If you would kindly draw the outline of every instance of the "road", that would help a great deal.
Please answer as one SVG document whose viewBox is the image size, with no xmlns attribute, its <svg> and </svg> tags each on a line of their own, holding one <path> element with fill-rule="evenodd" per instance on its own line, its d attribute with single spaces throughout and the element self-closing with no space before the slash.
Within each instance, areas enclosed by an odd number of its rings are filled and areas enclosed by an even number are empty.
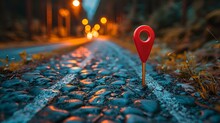
<svg viewBox="0 0 220 123">
<path fill-rule="evenodd" d="M 196 104 L 194 98 L 187 94 L 182 87 L 177 85 L 169 75 L 159 74 L 155 71 L 154 67 L 149 64 L 146 67 L 147 72 L 146 79 L 147 88 L 142 88 L 141 83 L 141 64 L 137 55 L 134 55 L 110 41 L 102 39 L 99 39 L 89 44 L 83 46 L 75 50 L 56 59 L 51 58 L 50 62 L 40 65 L 33 70 L 21 74 L 21 76 L 1 82 L 0 94 L 0 120 L 4 123 L 28 122 L 33 123 L 43 123 L 47 122 L 56 123 L 60 122 L 67 123 L 74 122 L 81 123 L 85 122 L 98 123 L 121 123 L 123 122 L 130 123 L 139 122 L 137 123 L 158 122 L 184 123 L 211 122 L 218 122 L 219 114 L 213 110 L 203 108 Z M 205 112 L 201 114 L 197 112 Z"/>
<path fill-rule="evenodd" d="M 70 46 L 82 44 L 88 41 L 86 40 L 88 39 L 81 38 L 75 39 L 71 38 L 73 39 L 69 39 L 65 41 L 61 41 L 61 43 L 55 43 L 43 45 L 32 46 L 26 47 L 14 48 L 10 48 L 0 49 L 0 59 L 4 59 L 8 56 L 11 62 L 12 61 L 19 61 L 21 60 L 21 56 L 20 58 L 19 53 L 20 53 L 25 51 L 28 55 L 30 57 L 34 54 L 46 52 L 48 52 L 58 49 L 64 48 Z M 1 61 L 0 63 L 0 67 L 2 65 Z"/>
</svg>

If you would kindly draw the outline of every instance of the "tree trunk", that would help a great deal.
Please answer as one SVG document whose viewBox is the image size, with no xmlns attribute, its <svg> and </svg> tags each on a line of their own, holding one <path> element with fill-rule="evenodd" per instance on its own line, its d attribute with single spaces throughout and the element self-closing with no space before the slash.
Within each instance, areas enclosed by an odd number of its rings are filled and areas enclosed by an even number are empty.
<svg viewBox="0 0 220 123">
<path fill-rule="evenodd" d="M 46 15 L 45 12 L 45 0 L 40 0 L 40 20 L 41 30 L 41 34 L 44 34 L 45 33 L 44 28 L 46 26 L 45 15 Z"/>
<path fill-rule="evenodd" d="M 28 39 L 31 40 L 32 38 L 32 0 L 26 0 L 26 10 L 27 14 L 26 12 L 27 16 L 27 23 L 28 35 Z"/>
<path fill-rule="evenodd" d="M 188 5 L 188 1 L 186 0 L 182 0 L 182 22 L 181 22 L 183 26 L 185 26 L 187 22 L 187 13 Z"/>
<path fill-rule="evenodd" d="M 47 6 L 46 10 L 47 22 L 47 35 L 49 39 L 51 35 L 52 25 L 52 5 L 51 0 L 47 0 Z"/>
</svg>

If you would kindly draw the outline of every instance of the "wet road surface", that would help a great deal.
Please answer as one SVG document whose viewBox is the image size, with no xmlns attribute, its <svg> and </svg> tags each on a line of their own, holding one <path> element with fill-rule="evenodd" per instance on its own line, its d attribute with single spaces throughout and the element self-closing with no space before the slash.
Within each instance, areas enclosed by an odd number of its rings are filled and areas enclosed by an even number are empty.
<svg viewBox="0 0 220 123">
<path fill-rule="evenodd" d="M 187 94 L 182 87 L 177 85 L 169 75 L 157 73 L 152 65 L 147 64 L 146 68 L 147 72 L 146 77 L 147 88 L 142 88 L 141 83 L 141 65 L 138 56 L 134 55 L 111 42 L 106 40 L 97 40 L 92 43 L 83 46 L 70 53 L 63 55 L 59 58 L 51 58 L 49 62 L 39 66 L 34 70 L 24 73 L 19 77 L 14 78 L 1 82 L 0 95 L 0 108 L 1 114 L 0 121 L 7 123 L 22 122 L 39 123 L 52 122 L 56 123 L 61 122 L 68 123 L 73 122 L 82 123 L 86 122 L 97 123 L 124 123 L 122 122 L 131 123 L 162 122 L 166 123 L 187 122 L 213 122 L 218 121 L 220 115 L 216 111 L 203 108 L 197 105 L 194 98 Z"/>
</svg>

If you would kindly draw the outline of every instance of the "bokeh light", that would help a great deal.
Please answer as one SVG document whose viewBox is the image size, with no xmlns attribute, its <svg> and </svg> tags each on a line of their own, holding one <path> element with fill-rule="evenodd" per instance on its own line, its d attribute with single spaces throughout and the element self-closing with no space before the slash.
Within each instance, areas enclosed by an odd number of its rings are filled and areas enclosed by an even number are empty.
<svg viewBox="0 0 220 123">
<path fill-rule="evenodd" d="M 90 25 L 86 25 L 85 27 L 85 31 L 86 33 L 90 32 L 91 28 L 91 26 Z"/>
<path fill-rule="evenodd" d="M 78 7 L 80 4 L 81 3 L 77 0 L 74 0 L 72 4 L 76 7 Z"/>
<path fill-rule="evenodd" d="M 87 39 L 91 40 L 93 38 L 93 34 L 90 32 L 88 33 L 87 34 Z"/>
<path fill-rule="evenodd" d="M 106 24 L 107 22 L 107 18 L 106 17 L 102 17 L 100 20 L 100 21 L 102 24 Z"/>
<path fill-rule="evenodd" d="M 99 33 L 95 30 L 93 30 L 92 33 L 93 37 L 97 38 L 99 35 Z"/>
<path fill-rule="evenodd" d="M 82 22 L 83 25 L 87 25 L 88 23 L 88 19 L 83 19 Z"/>
<path fill-rule="evenodd" d="M 100 29 L 100 25 L 99 24 L 95 24 L 94 27 L 94 29 L 98 31 Z"/>
<path fill-rule="evenodd" d="M 69 15 L 69 11 L 66 9 L 61 8 L 59 11 L 59 14 L 63 17 L 65 17 Z"/>
</svg>

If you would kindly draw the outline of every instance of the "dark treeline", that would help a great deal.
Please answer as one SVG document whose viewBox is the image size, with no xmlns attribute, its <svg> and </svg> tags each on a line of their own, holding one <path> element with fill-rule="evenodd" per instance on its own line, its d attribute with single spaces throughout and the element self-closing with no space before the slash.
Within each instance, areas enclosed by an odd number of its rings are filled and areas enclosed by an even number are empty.
<svg viewBox="0 0 220 123">
<path fill-rule="evenodd" d="M 115 36 L 124 37 L 128 36 L 130 40 L 131 39 L 133 31 L 138 25 L 145 24 L 152 26 L 156 31 L 157 37 L 161 38 L 164 42 L 171 42 L 174 44 L 177 44 L 181 42 L 194 42 L 199 44 L 192 45 L 191 49 L 195 49 L 201 47 L 205 43 L 211 40 L 215 40 L 219 39 L 220 35 L 220 8 L 220 0 L 110 0 L 101 0 L 100 5 L 96 14 L 97 19 L 101 16 L 107 16 L 111 22 L 115 24 L 117 28 L 117 33 L 114 33 Z M 179 52 L 183 52 L 185 48 L 189 48 L 190 43 L 183 48 L 179 48 Z M 177 46 L 173 45 L 175 49 Z"/>
<path fill-rule="evenodd" d="M 132 36 L 132 32 L 135 27 L 141 24 L 147 24 L 158 30 L 156 35 L 167 35 L 164 30 L 179 27 L 175 32 L 180 31 L 176 35 L 182 39 L 183 41 L 183 37 L 191 38 L 190 35 L 197 35 L 197 37 L 202 37 L 205 39 L 210 39 L 214 37 L 209 34 L 205 34 L 209 28 L 214 35 L 220 35 L 219 28 L 219 12 L 220 4 L 219 0 L 100 0 L 100 4 L 98 8 L 94 18 L 93 23 L 99 22 L 100 17 L 105 16 L 107 17 L 110 23 L 109 25 L 113 25 L 114 29 L 113 30 L 115 36 L 124 36 L 128 35 Z M 68 9 L 71 13 L 71 35 L 76 35 L 76 31 L 77 25 L 80 25 L 80 20 L 86 15 L 82 8 L 80 13 L 76 14 L 71 4 L 72 0 L 4 0 L 0 0 L 0 41 L 31 39 L 35 35 L 55 35 L 59 34 L 58 25 L 58 12 L 60 8 L 64 8 Z M 49 8 L 51 3 L 52 9 L 50 13 Z M 171 39 L 163 39 L 166 40 L 173 40 Z M 108 32 L 111 34 L 111 31 Z"/>
<path fill-rule="evenodd" d="M 5 41 L 16 40 L 18 41 L 26 39 L 32 40 L 35 35 L 41 36 L 44 35 L 57 34 L 58 17 L 59 11 L 60 8 L 64 8 L 70 11 L 71 21 L 71 27 L 73 27 L 77 25 L 81 19 L 81 18 L 86 16 L 85 12 L 84 11 L 80 5 L 80 9 L 79 13 L 81 13 L 76 15 L 74 13 L 74 8 L 72 4 L 72 0 L 0 0 L 0 16 L 1 14 L 0 23 L 0 41 Z M 71 30 L 71 34 L 75 34 L 75 30 Z"/>
</svg>

